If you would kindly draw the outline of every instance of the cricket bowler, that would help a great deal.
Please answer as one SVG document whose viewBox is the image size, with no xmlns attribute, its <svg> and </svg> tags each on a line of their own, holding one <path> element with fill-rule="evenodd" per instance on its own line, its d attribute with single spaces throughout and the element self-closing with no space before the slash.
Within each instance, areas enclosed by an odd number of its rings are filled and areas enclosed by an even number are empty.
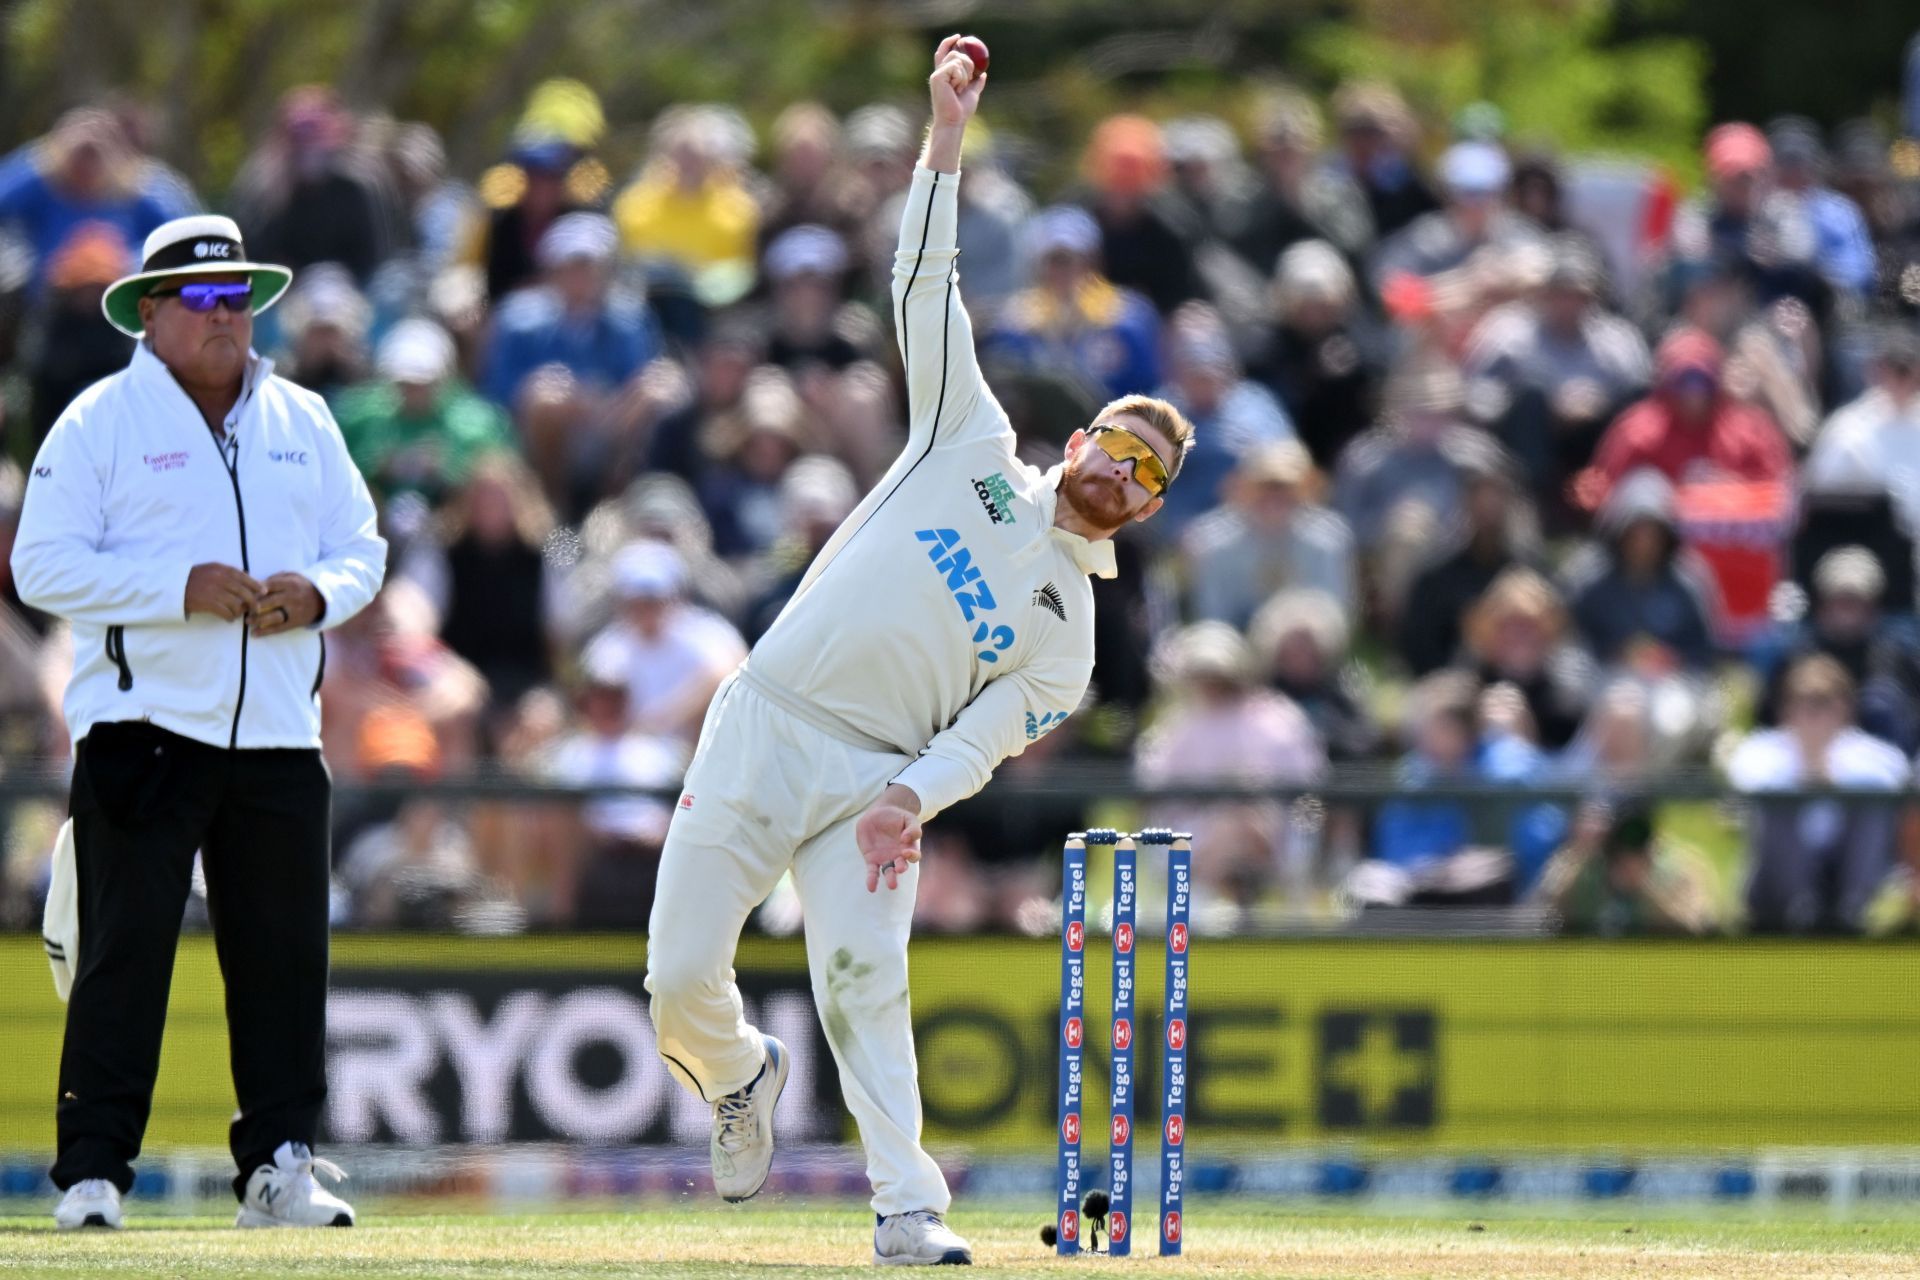
<svg viewBox="0 0 1920 1280">
<path fill-rule="evenodd" d="M 952 36 L 939 45 L 929 83 L 933 121 L 906 200 L 893 269 L 894 316 L 910 405 L 906 449 L 819 553 L 783 613 L 713 697 L 665 845 L 649 932 L 647 987 L 659 1053 L 676 1080 L 713 1105 L 711 1156 L 716 1191 L 731 1202 L 753 1197 L 767 1181 L 773 1155 L 773 1112 L 791 1066 L 785 1045 L 747 1024 L 731 965 L 745 919 L 790 869 L 801 900 L 814 999 L 868 1158 L 877 1264 L 970 1264 L 971 1248 L 943 1222 L 951 1197 L 941 1171 L 920 1145 L 921 1111 L 910 1017 L 907 954 L 923 823 L 986 784 L 995 766 L 1056 726 L 1079 704 L 1092 676 L 1094 628 L 1090 575 L 1114 576 L 1113 533 L 1156 512 L 1191 443 L 1192 427 L 1170 404 L 1141 395 L 1114 401 L 1068 440 L 1061 463 L 1044 472 L 1016 458 L 1014 430 L 980 375 L 955 263 L 961 140 L 986 84 Z"/>
</svg>

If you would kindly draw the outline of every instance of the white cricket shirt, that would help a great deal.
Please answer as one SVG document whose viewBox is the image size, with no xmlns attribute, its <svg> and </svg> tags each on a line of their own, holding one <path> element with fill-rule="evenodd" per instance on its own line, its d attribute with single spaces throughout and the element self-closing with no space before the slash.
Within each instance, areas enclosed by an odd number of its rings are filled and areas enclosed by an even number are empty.
<svg viewBox="0 0 1920 1280">
<path fill-rule="evenodd" d="M 1090 575 L 1114 576 L 1114 548 L 1053 527 L 1059 468 L 1044 472 L 1015 458 L 1015 433 L 978 369 L 970 321 L 959 294 L 956 245 L 958 176 L 917 167 L 905 206 L 893 273 L 895 320 L 909 394 L 909 438 L 903 453 L 821 551 L 778 619 L 752 650 L 745 667 L 748 681 L 831 733 L 917 757 L 894 779 L 917 792 L 925 819 L 981 789 L 997 765 L 1058 724 L 1078 706 L 1092 675 L 1094 626 Z"/>
</svg>

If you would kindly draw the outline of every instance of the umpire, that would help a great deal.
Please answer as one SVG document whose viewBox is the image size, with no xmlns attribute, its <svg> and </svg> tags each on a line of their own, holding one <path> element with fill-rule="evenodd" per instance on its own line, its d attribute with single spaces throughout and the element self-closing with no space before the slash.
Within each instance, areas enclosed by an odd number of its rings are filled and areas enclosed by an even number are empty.
<svg viewBox="0 0 1920 1280">
<path fill-rule="evenodd" d="M 230 1133 L 241 1226 L 352 1225 L 352 1208 L 315 1184 L 312 1145 L 325 1092 L 324 1019 L 327 986 L 330 778 L 318 746 L 325 629 L 350 619 L 381 587 L 386 553 L 371 499 L 323 399 L 276 376 L 251 347 L 254 314 L 275 303 L 292 281 L 289 269 L 248 261 L 236 224 L 220 216 L 170 220 L 147 237 L 141 271 L 111 285 L 102 302 L 109 321 L 139 341 L 127 368 L 86 389 L 57 420 L 34 462 L 11 562 L 22 599 L 71 621 L 75 664 L 63 705 L 75 752 L 70 804 L 76 855 L 80 943 L 59 1072 L 54 1183 L 66 1193 L 55 1213 L 59 1227 L 117 1226 L 150 1113 L 177 941 L 198 850 L 225 992 L 237 1110 Z"/>
</svg>

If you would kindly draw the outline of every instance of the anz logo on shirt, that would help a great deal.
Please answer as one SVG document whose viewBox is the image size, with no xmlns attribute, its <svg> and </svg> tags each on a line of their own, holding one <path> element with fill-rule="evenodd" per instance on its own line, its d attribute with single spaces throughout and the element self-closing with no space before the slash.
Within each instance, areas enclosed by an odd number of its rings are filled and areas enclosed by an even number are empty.
<svg viewBox="0 0 1920 1280">
<path fill-rule="evenodd" d="M 947 586 L 966 621 L 976 623 L 972 641 L 977 647 L 976 656 L 981 662 L 998 663 L 1000 654 L 1013 646 L 1017 634 L 1007 625 L 993 625 L 975 615 L 997 610 L 997 601 L 979 569 L 973 566 L 971 552 L 960 544 L 960 535 L 951 528 L 916 530 L 916 538 L 927 546 L 929 559 L 937 571 L 945 575 Z"/>
</svg>

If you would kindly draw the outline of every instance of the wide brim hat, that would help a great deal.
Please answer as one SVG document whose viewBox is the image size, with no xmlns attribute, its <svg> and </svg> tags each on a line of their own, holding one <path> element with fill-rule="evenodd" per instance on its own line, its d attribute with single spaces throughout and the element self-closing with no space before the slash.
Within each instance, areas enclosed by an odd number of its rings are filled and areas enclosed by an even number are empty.
<svg viewBox="0 0 1920 1280">
<path fill-rule="evenodd" d="M 285 266 L 248 261 L 238 225 L 230 218 L 216 215 L 196 215 L 170 220 L 150 233 L 143 246 L 141 271 L 112 282 L 102 298 L 102 311 L 116 329 L 138 339 L 145 334 L 138 304 L 161 280 L 246 272 L 253 287 L 251 313 L 258 314 L 273 306 L 284 294 L 293 280 L 293 272 Z"/>
</svg>

